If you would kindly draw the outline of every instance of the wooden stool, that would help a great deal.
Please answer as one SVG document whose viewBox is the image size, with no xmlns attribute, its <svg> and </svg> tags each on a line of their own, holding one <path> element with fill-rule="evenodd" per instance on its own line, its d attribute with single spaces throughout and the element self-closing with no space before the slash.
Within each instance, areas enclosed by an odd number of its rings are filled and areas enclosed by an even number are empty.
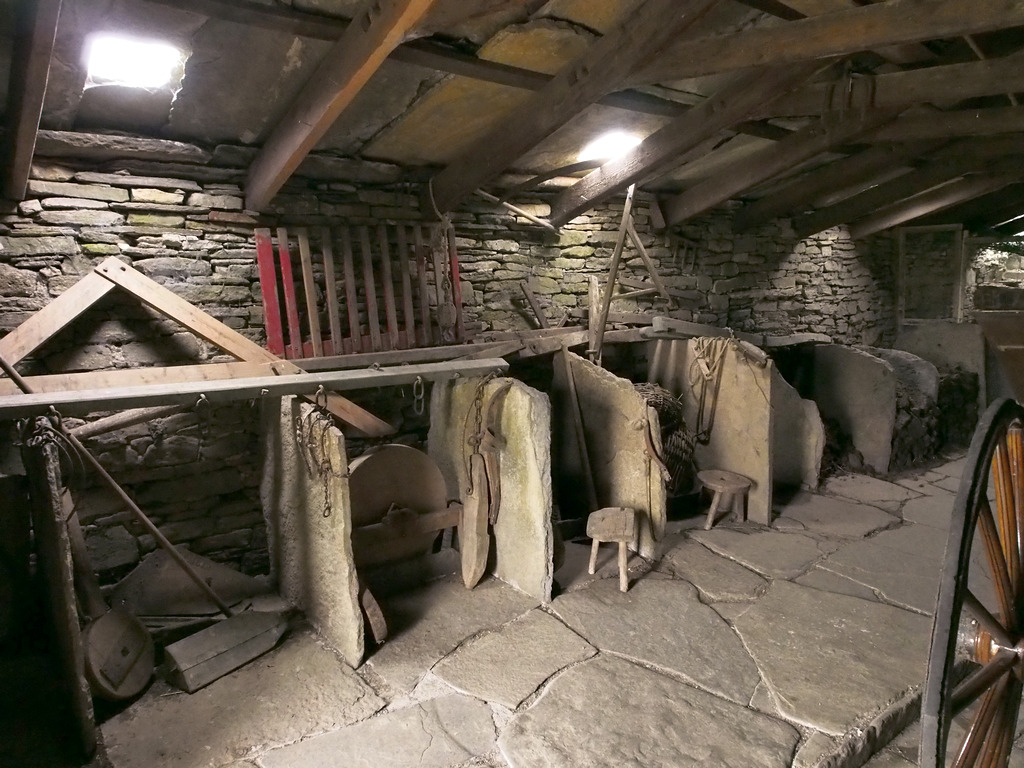
<svg viewBox="0 0 1024 768">
<path fill-rule="evenodd" d="M 741 475 L 723 470 L 702 470 L 697 473 L 697 477 L 704 487 L 714 491 L 713 497 L 704 528 L 710 531 L 715 521 L 715 516 L 719 509 L 730 506 L 740 520 L 746 521 L 746 507 L 744 502 L 747 491 L 751 485 L 751 480 Z"/>
<path fill-rule="evenodd" d="M 589 573 L 594 574 L 596 570 L 596 562 L 599 544 L 603 542 L 618 542 L 619 585 L 622 592 L 626 592 L 628 588 L 627 561 L 628 555 L 627 544 L 636 538 L 636 509 L 620 507 L 610 507 L 597 510 L 588 517 L 586 533 L 592 538 L 592 548 L 589 566 Z"/>
</svg>

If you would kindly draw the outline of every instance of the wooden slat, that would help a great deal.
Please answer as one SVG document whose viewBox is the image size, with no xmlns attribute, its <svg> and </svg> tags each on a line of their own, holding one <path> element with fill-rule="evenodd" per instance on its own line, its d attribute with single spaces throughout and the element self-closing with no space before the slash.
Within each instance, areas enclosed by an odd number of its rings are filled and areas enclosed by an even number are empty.
<svg viewBox="0 0 1024 768">
<path fill-rule="evenodd" d="M 390 350 L 398 348 L 399 342 L 399 330 L 392 275 L 392 270 L 387 228 L 386 224 L 380 224 L 378 228 L 378 235 L 381 258 L 381 267 L 385 308 L 385 314 L 389 346 Z"/>
<path fill-rule="evenodd" d="M 420 304 L 420 343 L 424 346 L 428 346 L 436 341 L 431 325 L 429 306 L 427 273 L 428 267 L 426 257 L 426 249 L 423 238 L 423 228 L 417 224 L 414 228 L 414 241 L 417 275 L 417 285 Z"/>
<path fill-rule="evenodd" d="M 113 285 L 94 273 L 90 273 L 76 283 L 0 340 L 0 356 L 13 365 L 32 353 L 80 316 L 102 298 L 113 290 Z"/>
<path fill-rule="evenodd" d="M 550 82 L 530 97 L 517 111 L 514 129 L 503 123 L 482 136 L 431 181 L 433 199 L 440 211 L 450 211 L 466 196 L 492 179 L 588 106 L 621 85 L 639 62 L 651 57 L 712 8 L 717 0 L 646 0 L 620 26 L 591 44 L 581 56 L 558 72 Z"/>
<path fill-rule="evenodd" d="M 452 298 L 456 312 L 456 339 L 461 342 L 466 338 L 459 266 L 459 262 L 456 244 L 454 227 L 449 227 L 448 232 L 448 242 L 449 270 L 452 286 Z"/>
<path fill-rule="evenodd" d="M 629 81 L 633 86 L 667 82 L 751 67 L 854 54 L 866 50 L 996 30 L 1024 24 L 1024 3 L 1001 0 L 974 0 L 968 4 L 961 0 L 889 0 L 883 2 L 775 25 L 679 42 L 636 71 Z"/>
<path fill-rule="evenodd" d="M 751 187 L 769 179 L 837 145 L 850 141 L 892 119 L 895 113 L 885 110 L 866 113 L 852 112 L 838 121 L 812 125 L 775 144 L 717 170 L 715 175 L 667 201 L 664 207 L 666 223 L 673 225 L 706 211 Z"/>
<path fill-rule="evenodd" d="M 160 384 L 215 381 L 236 378 L 251 378 L 276 375 L 272 362 L 253 363 L 240 361 L 238 362 L 139 368 L 52 374 L 24 377 L 33 392 L 48 393 L 65 391 L 72 392 L 88 390 L 139 387 Z M 15 382 L 7 378 L 0 378 L 0 395 L 18 395 L 21 391 Z"/>
<path fill-rule="evenodd" d="M 365 294 L 365 303 L 372 351 L 380 351 L 382 347 L 376 290 L 376 284 L 373 266 L 369 229 L 365 224 L 359 227 L 361 258 L 363 277 L 363 283 Z"/>
<path fill-rule="evenodd" d="M 324 226 L 321 230 L 321 248 L 323 256 L 325 281 L 325 300 L 327 304 L 331 341 L 332 346 L 335 351 L 341 348 L 343 340 L 340 323 L 340 316 L 334 260 L 332 236 L 331 230 Z"/>
<path fill-rule="evenodd" d="M 362 334 L 359 320 L 357 291 L 355 279 L 355 273 L 351 232 L 347 226 L 341 230 L 342 244 L 344 287 L 350 336 L 355 352 L 361 352 L 365 349 L 362 344 Z"/>
<path fill-rule="evenodd" d="M 397 237 L 402 286 L 403 314 L 406 335 L 407 339 L 413 340 L 409 346 L 415 345 L 416 333 L 416 326 L 410 267 L 410 258 L 407 228 L 403 223 L 397 226 Z"/>
<path fill-rule="evenodd" d="M 264 310 L 264 322 L 268 349 L 276 355 L 283 356 L 285 352 L 282 321 L 278 291 L 273 243 L 270 230 L 266 228 L 259 228 L 254 231 L 260 283 Z"/>
<path fill-rule="evenodd" d="M 559 194 L 552 205 L 549 220 L 556 226 L 560 226 L 633 183 L 637 182 L 726 129 L 745 119 L 759 107 L 799 84 L 823 66 L 819 61 L 799 65 L 764 69 L 736 77 L 707 100 L 646 138 L 636 147 L 619 157 L 610 160 Z"/>
<path fill-rule="evenodd" d="M 298 310 L 289 245 L 288 229 L 281 227 L 277 229 L 278 251 L 288 330 L 288 338 L 287 357 L 302 357 L 302 332 Z"/>
<path fill-rule="evenodd" d="M 307 228 L 299 228 L 297 231 L 304 290 L 312 348 L 315 356 L 323 356 L 322 334 L 319 319 L 315 280 L 313 271 L 312 256 Z"/>
<path fill-rule="evenodd" d="M 19 201 L 24 199 L 37 137 L 61 7 L 61 0 L 36 0 L 18 3 L 14 10 L 17 21 L 9 82 L 10 86 L 9 104 L 5 122 L 8 130 L 4 143 L 5 170 L 3 186 L 5 198 Z"/>
<path fill-rule="evenodd" d="M 434 276 L 435 305 L 438 319 L 438 335 L 439 343 L 450 343 L 451 339 L 444 338 L 445 329 L 440 326 L 441 307 L 445 304 L 444 278 L 445 274 L 444 263 L 447 253 L 447 248 L 444 233 L 440 231 L 440 226 L 436 225 L 430 228 L 430 252 L 431 264 Z M 445 249 L 443 253 L 435 245 Z"/>
<path fill-rule="evenodd" d="M 246 185 L 247 209 L 262 210 L 374 74 L 388 56 L 405 38 L 433 4 L 434 0 L 376 0 L 364 5 L 352 24 L 345 30 L 267 139 L 250 168 Z"/>
</svg>

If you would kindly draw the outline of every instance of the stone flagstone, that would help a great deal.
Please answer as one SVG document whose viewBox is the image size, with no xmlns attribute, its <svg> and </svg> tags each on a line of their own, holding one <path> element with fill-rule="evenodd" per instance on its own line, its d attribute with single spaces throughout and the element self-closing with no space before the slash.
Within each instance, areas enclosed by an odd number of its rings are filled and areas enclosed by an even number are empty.
<svg viewBox="0 0 1024 768">
<path fill-rule="evenodd" d="M 862 716 L 875 711 L 909 687 L 923 684 L 931 622 L 929 618 L 894 607 L 808 588 L 777 580 L 762 599 L 734 620 L 734 626 L 752 655 L 785 718 L 836 735 L 844 733 Z"/>
<path fill-rule="evenodd" d="M 472 590 L 466 590 L 460 579 L 441 580 L 416 591 L 395 596 L 380 602 L 389 626 L 389 638 L 368 660 L 369 666 L 391 686 L 401 693 L 410 692 L 427 670 L 466 639 L 485 629 L 506 623 L 537 605 L 537 601 L 494 579 L 486 580 Z"/>
<path fill-rule="evenodd" d="M 894 483 L 864 475 L 847 474 L 833 477 L 826 481 L 823 489 L 826 494 L 839 496 L 859 502 L 872 505 L 891 513 L 896 513 L 904 502 L 919 495 L 913 491 Z"/>
<path fill-rule="evenodd" d="M 820 565 L 813 568 L 805 574 L 793 580 L 797 584 L 825 591 L 857 597 L 868 600 L 878 601 L 878 597 L 872 588 L 846 577 L 828 570 Z"/>
<path fill-rule="evenodd" d="M 941 494 L 927 495 L 917 499 L 912 499 L 905 504 L 901 511 L 904 520 L 913 523 L 947 530 L 952 514 L 955 498 L 953 494 L 942 492 Z"/>
<path fill-rule="evenodd" d="M 706 689 L 742 704 L 747 704 L 760 678 L 756 667 L 737 636 L 714 610 L 700 602 L 695 588 L 685 581 L 644 579 L 633 585 L 627 593 L 620 592 L 616 583 L 609 580 L 598 581 L 588 589 L 559 596 L 551 605 L 555 613 L 573 629 L 601 650 L 606 650 L 671 671 Z"/>
<path fill-rule="evenodd" d="M 780 522 L 789 519 L 798 521 L 810 531 L 831 536 L 860 538 L 880 529 L 896 524 L 898 519 L 875 507 L 811 493 L 801 492 L 783 506 L 777 508 L 782 515 L 775 522 L 775 527 L 780 527 Z"/>
<path fill-rule="evenodd" d="M 585 766 L 589 768 L 753 768 L 788 768 L 799 736 L 792 726 L 713 696 L 671 678 L 622 659 L 602 655 L 561 674 L 532 708 L 515 718 L 499 739 L 499 746 L 512 768 Z"/>
<path fill-rule="evenodd" d="M 731 558 L 765 576 L 784 579 L 793 578 L 805 572 L 809 566 L 837 548 L 838 544 L 819 541 L 803 534 L 767 530 L 745 531 L 716 528 L 709 531 L 693 531 L 690 536 L 720 555 Z"/>
<path fill-rule="evenodd" d="M 596 649 L 555 618 L 536 608 L 524 616 L 492 632 L 473 638 L 437 664 L 433 670 L 434 674 L 456 689 L 470 695 L 514 709 L 554 674 L 568 665 L 587 659 L 596 653 Z"/>
<path fill-rule="evenodd" d="M 389 713 L 337 731 L 324 734 L 268 752 L 261 760 L 263 768 L 398 768 L 442 768 L 464 764 L 467 760 L 490 751 L 495 744 L 496 734 L 491 709 L 486 703 L 459 695 L 449 695 Z"/>
<path fill-rule="evenodd" d="M 681 538 L 662 557 L 656 567 L 658 571 L 670 574 L 674 577 L 688 581 L 698 589 L 703 599 L 710 602 L 732 602 L 753 600 L 767 589 L 767 581 L 754 572 L 731 560 L 716 554 L 697 542 Z"/>
<path fill-rule="evenodd" d="M 385 704 L 356 674 L 309 634 L 289 637 L 283 646 L 189 696 L 175 692 L 168 696 L 147 697 L 102 725 L 102 735 L 113 768 L 202 768 L 223 765 L 243 757 L 254 745 L 283 744 L 368 718 Z"/>
</svg>

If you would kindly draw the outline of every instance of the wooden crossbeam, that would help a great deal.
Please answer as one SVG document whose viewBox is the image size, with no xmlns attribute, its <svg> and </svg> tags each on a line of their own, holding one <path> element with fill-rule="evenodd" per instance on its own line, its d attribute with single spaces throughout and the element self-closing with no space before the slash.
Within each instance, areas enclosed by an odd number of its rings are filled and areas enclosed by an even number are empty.
<svg viewBox="0 0 1024 768">
<path fill-rule="evenodd" d="M 974 231 L 983 230 L 1000 224 L 1013 217 L 1016 210 L 1024 206 L 1024 184 L 1011 184 L 995 192 L 989 193 L 920 219 L 917 224 L 941 224 L 960 223 Z"/>
<path fill-rule="evenodd" d="M 62 0 L 36 0 L 17 4 L 16 28 L 9 83 L 6 122 L 8 130 L 4 143 L 4 161 L 3 194 L 7 199 L 24 200 L 41 115 Z"/>
<path fill-rule="evenodd" d="M 451 211 L 463 198 L 488 182 L 589 105 L 618 88 L 634 68 L 666 46 L 674 37 L 704 15 L 717 0 L 646 0 L 623 24 L 591 45 L 581 56 L 558 72 L 552 80 L 533 95 L 518 109 L 514 128 L 504 123 L 481 137 L 456 159 L 431 180 L 431 191 L 434 203 L 440 211 Z"/>
<path fill-rule="evenodd" d="M 255 210 L 262 210 L 385 60 L 430 9 L 435 0 L 376 0 L 367 3 L 354 21 L 343 33 L 272 132 L 250 167 L 246 185 L 246 207 Z"/>
<path fill-rule="evenodd" d="M 986 174 L 967 177 L 925 192 L 878 211 L 850 225 L 850 236 L 855 239 L 862 238 L 974 198 L 999 190 L 1021 179 L 1022 173 Z"/>
<path fill-rule="evenodd" d="M 555 226 L 560 226 L 629 185 L 635 183 L 680 155 L 693 149 L 709 138 L 745 119 L 758 107 L 801 83 L 822 66 L 817 61 L 799 65 L 761 70 L 738 77 L 707 100 L 646 138 L 637 147 L 620 157 L 610 160 L 561 193 L 552 204 L 549 219 Z"/>
<path fill-rule="evenodd" d="M 826 109 L 853 108 L 878 108 L 904 106 L 921 103 L 950 104 L 976 97 L 1024 91 L 1024 51 L 999 59 L 928 67 L 855 78 L 851 80 L 841 79 L 807 86 L 774 100 L 753 114 L 758 118 L 817 115 Z"/>
<path fill-rule="evenodd" d="M 824 57 L 843 56 L 899 44 L 919 42 L 998 30 L 1024 24 L 1024 3 L 1004 0 L 975 0 L 967 4 L 961 0 L 889 0 L 883 3 L 871 4 L 776 25 L 703 38 L 681 41 L 635 72 L 629 82 L 633 86 L 667 82 L 750 67 L 795 62 Z"/>
<path fill-rule="evenodd" d="M 715 175 L 667 201 L 663 206 L 665 219 L 669 225 L 677 224 L 710 209 L 744 191 L 798 165 L 835 146 L 848 142 L 865 133 L 874 130 L 895 116 L 895 112 L 884 110 L 863 113 L 855 112 L 847 114 L 837 120 L 822 121 L 801 130 L 787 138 L 737 161 L 717 171 Z"/>
<path fill-rule="evenodd" d="M 924 114 L 906 115 L 872 134 L 871 140 L 881 142 L 926 140 L 930 139 L 978 136 L 990 136 L 1000 134 L 1024 132 L 1024 107 L 1005 107 L 1001 108 L 962 110 L 946 112 L 935 111 Z"/>
</svg>

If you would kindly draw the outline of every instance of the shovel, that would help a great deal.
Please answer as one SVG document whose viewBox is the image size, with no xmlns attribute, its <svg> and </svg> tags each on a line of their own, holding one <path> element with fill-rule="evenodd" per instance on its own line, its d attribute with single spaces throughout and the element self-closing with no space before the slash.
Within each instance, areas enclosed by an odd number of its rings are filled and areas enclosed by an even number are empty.
<svg viewBox="0 0 1024 768">
<path fill-rule="evenodd" d="M 191 693 L 245 664 L 273 648 L 287 629 L 287 620 L 283 613 L 235 612 L 202 578 L 74 434 L 58 423 L 57 428 L 82 459 L 131 512 L 153 538 L 216 605 L 228 619 L 164 648 L 170 660 L 172 682 Z M 26 380 L 0 354 L 0 367 L 25 394 L 34 394 Z"/>
</svg>

